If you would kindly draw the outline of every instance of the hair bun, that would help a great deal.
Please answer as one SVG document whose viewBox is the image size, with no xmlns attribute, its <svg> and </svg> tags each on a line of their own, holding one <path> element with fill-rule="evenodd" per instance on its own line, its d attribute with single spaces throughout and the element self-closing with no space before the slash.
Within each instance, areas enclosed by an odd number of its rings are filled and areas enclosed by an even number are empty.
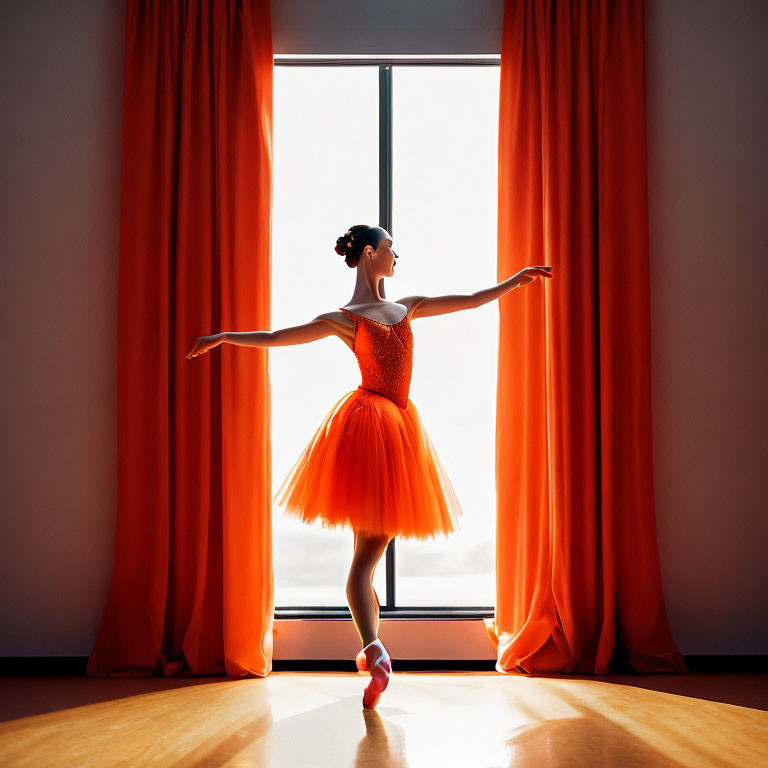
<svg viewBox="0 0 768 768">
<path fill-rule="evenodd" d="M 345 256 L 347 255 L 347 251 L 353 247 L 354 235 L 351 230 L 347 230 L 344 234 L 337 239 L 335 250 L 339 255 Z"/>
<path fill-rule="evenodd" d="M 346 231 L 342 236 L 338 237 L 334 249 L 337 254 L 344 256 L 348 266 L 355 267 L 360 256 L 361 249 L 369 243 L 370 238 L 367 238 L 367 231 L 371 228 L 367 225 L 366 224 L 355 225 Z"/>
</svg>

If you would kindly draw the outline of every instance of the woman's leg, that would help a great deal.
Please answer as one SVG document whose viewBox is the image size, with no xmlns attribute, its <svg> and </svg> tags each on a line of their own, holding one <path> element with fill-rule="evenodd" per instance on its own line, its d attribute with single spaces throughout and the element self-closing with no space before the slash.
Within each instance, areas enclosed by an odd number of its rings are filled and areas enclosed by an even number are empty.
<svg viewBox="0 0 768 768">
<path fill-rule="evenodd" d="M 346 591 L 351 614 L 364 647 L 378 637 L 379 609 L 378 600 L 373 589 L 372 582 L 375 569 L 391 538 L 389 534 L 373 535 L 355 531 L 354 552 L 346 586 Z"/>
<path fill-rule="evenodd" d="M 375 633 L 378 638 L 379 621 L 380 615 L 380 602 L 376 590 L 372 585 L 372 589 L 375 603 L 375 615 L 376 619 L 375 624 Z M 354 530 L 354 547 L 357 548 L 357 538 L 358 532 Z"/>
</svg>

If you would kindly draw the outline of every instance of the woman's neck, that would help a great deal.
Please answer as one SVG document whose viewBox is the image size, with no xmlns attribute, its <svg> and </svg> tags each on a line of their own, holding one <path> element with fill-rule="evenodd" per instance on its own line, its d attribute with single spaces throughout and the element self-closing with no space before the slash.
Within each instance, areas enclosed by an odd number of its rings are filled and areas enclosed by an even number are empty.
<svg viewBox="0 0 768 768">
<path fill-rule="evenodd" d="M 384 287 L 384 278 L 382 277 L 376 281 L 358 271 L 358 275 L 352 297 L 349 303 L 357 305 L 380 302 L 386 302 Z"/>
</svg>

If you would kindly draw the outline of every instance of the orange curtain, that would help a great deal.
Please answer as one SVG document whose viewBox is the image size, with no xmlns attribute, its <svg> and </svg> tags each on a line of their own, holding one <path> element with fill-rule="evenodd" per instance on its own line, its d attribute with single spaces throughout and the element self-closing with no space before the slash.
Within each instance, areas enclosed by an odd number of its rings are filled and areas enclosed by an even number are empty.
<svg viewBox="0 0 768 768">
<path fill-rule="evenodd" d="M 272 164 L 272 48 L 269 0 L 129 0 L 126 13 L 119 260 L 117 395 L 118 466 L 117 513 L 112 579 L 87 672 L 92 675 L 109 676 L 226 674 L 233 677 L 265 676 L 271 672 L 274 613 L 271 514 L 270 400 L 267 350 L 223 346 L 203 358 L 184 359 L 196 337 L 225 330 L 269 328 Z"/>
<path fill-rule="evenodd" d="M 500 87 L 498 277 L 500 281 L 529 265 L 553 265 L 553 278 L 512 291 L 501 299 L 496 452 L 497 514 L 497 598 L 495 619 L 485 621 L 490 638 L 496 647 L 498 672 L 609 674 L 620 663 L 641 672 L 687 671 L 669 631 L 661 584 L 656 536 L 651 435 L 649 276 L 644 70 L 644 4 L 639 0 L 507 0 L 504 11 Z"/>
</svg>

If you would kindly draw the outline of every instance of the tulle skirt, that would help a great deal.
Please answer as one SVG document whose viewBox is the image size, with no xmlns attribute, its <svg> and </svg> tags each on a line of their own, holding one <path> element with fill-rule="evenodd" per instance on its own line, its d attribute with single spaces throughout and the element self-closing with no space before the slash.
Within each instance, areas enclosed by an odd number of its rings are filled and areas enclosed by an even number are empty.
<svg viewBox="0 0 768 768">
<path fill-rule="evenodd" d="M 341 398 L 327 414 L 279 488 L 273 500 L 284 509 L 283 514 L 310 523 L 318 520 L 326 528 L 347 528 L 368 533 L 422 539 L 446 536 L 459 529 L 458 518 L 463 514 L 458 499 L 413 403 L 409 400 L 405 410 L 384 395 L 359 387 Z"/>
</svg>

